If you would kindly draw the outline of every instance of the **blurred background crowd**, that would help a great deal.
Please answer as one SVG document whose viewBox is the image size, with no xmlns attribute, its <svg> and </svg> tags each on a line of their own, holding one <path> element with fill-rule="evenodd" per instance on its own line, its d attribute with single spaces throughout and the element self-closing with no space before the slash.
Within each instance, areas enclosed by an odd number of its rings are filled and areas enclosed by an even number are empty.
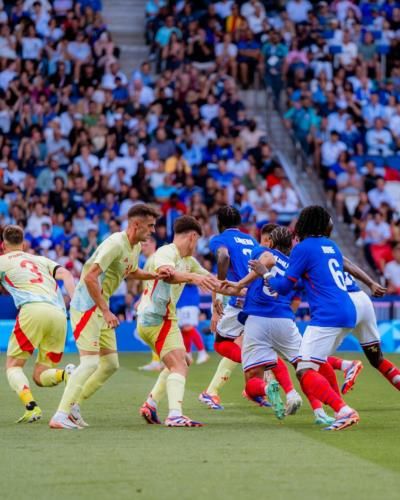
<svg viewBox="0 0 400 500">
<path fill-rule="evenodd" d="M 324 182 L 329 204 L 354 231 L 354 241 L 363 247 L 370 265 L 385 277 L 392 293 L 400 293 L 400 228 L 399 223 L 400 171 L 400 3 L 392 0 L 315 2 L 305 0 L 277 1 L 179 1 L 147 0 L 145 40 L 149 47 L 149 58 L 128 75 L 120 69 L 119 51 L 104 21 L 101 0 L 19 0 L 0 3 L 0 227 L 12 222 L 25 226 L 30 249 L 59 261 L 79 277 L 83 262 L 108 235 L 125 227 L 128 208 L 141 201 L 157 204 L 161 213 L 155 237 L 144 249 L 142 264 L 155 247 L 171 241 L 173 221 L 181 214 L 193 214 L 202 224 L 204 232 L 198 246 L 198 257 L 210 271 L 215 264 L 209 250 L 209 238 L 217 232 L 215 214 L 219 207 L 228 203 L 240 209 L 244 230 L 256 236 L 260 227 L 269 221 L 292 225 L 300 208 L 299 198 L 271 148 L 263 124 L 251 117 L 240 98 L 240 91 L 252 88 L 269 87 L 289 129 Z M 121 314 L 128 314 L 138 292 L 132 284 L 124 284 L 119 292 Z"/>
</svg>

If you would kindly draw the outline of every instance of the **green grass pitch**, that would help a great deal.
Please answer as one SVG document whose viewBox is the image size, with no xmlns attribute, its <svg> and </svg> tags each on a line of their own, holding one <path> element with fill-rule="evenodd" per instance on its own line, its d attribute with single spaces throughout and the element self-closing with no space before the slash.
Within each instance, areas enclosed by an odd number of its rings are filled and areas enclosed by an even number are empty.
<svg viewBox="0 0 400 500">
<path fill-rule="evenodd" d="M 157 376 L 140 372 L 136 368 L 148 360 L 148 354 L 121 354 L 121 368 L 103 389 L 84 405 L 84 417 L 92 425 L 88 429 L 74 432 L 49 430 L 47 423 L 61 395 L 62 387 L 47 389 L 34 388 L 34 392 L 44 412 L 44 420 L 34 424 L 14 424 L 22 409 L 16 396 L 8 387 L 3 370 L 0 388 L 0 455 L 1 499 L 26 499 L 141 499 L 145 500 L 250 499 L 398 499 L 400 494 L 400 395 L 376 372 L 366 364 L 354 391 L 345 399 L 360 412 L 361 420 L 359 425 L 341 432 L 324 432 L 315 426 L 308 406 L 304 405 L 299 414 L 279 423 L 268 409 L 259 408 L 241 398 L 242 376 L 239 368 L 223 391 L 224 412 L 211 411 L 197 402 L 197 396 L 206 386 L 218 362 L 215 356 L 205 365 L 192 367 L 188 380 L 184 413 L 205 423 L 206 427 L 198 429 L 175 429 L 146 425 L 138 415 L 138 409 Z M 400 355 L 389 357 L 400 365 Z M 161 416 L 165 417 L 165 404 L 161 410 Z M 68 362 L 77 358 L 67 356 Z"/>
</svg>

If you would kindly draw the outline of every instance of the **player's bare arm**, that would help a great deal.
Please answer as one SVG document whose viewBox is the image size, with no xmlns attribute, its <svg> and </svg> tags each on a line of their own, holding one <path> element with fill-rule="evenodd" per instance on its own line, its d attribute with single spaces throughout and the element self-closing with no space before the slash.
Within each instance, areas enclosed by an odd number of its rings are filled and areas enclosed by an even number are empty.
<svg viewBox="0 0 400 500">
<path fill-rule="evenodd" d="M 343 257 L 344 270 L 349 273 L 355 278 L 359 280 L 369 287 L 374 297 L 383 297 L 387 292 L 387 288 L 383 287 L 378 283 L 356 264 L 346 257 Z"/>
<path fill-rule="evenodd" d="M 159 272 L 146 271 L 139 268 L 135 271 L 129 274 L 129 278 L 137 279 L 138 280 L 143 281 L 159 279 L 162 280 L 170 278 L 173 275 L 174 271 L 172 267 L 165 266 L 165 268 L 158 271 Z"/>
<path fill-rule="evenodd" d="M 229 269 L 230 263 L 230 258 L 229 253 L 226 247 L 220 247 L 217 251 L 217 276 L 219 280 L 225 280 Z M 212 322 L 214 325 L 223 314 L 223 300 L 222 293 L 215 291 L 212 296 L 212 312 L 213 318 Z"/>
<path fill-rule="evenodd" d="M 70 271 L 63 267 L 57 267 L 56 271 L 54 276 L 56 280 L 64 281 L 63 282 L 66 290 L 68 294 L 71 299 L 75 291 L 75 283 L 74 278 Z"/>
<path fill-rule="evenodd" d="M 114 328 L 118 326 L 119 322 L 118 318 L 112 313 L 106 300 L 104 299 L 98 279 L 103 272 L 101 268 L 98 264 L 94 264 L 89 270 L 84 279 L 88 292 L 91 297 L 97 306 L 103 314 L 104 319 L 106 322 L 109 328 Z"/>
<path fill-rule="evenodd" d="M 168 283 L 172 284 L 176 284 L 187 283 L 196 285 L 209 291 L 212 291 L 219 287 L 220 283 L 219 280 L 210 274 L 204 275 L 196 273 L 176 271 L 169 278 L 163 279 Z M 165 272 L 166 268 L 170 270 L 172 266 L 161 266 L 157 271 L 158 273 Z"/>
</svg>

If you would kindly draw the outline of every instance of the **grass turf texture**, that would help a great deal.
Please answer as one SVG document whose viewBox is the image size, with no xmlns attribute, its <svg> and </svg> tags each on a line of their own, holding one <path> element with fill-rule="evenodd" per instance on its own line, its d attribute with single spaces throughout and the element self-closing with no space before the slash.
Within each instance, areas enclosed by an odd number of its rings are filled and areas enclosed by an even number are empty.
<svg viewBox="0 0 400 500">
<path fill-rule="evenodd" d="M 398 498 L 400 481 L 399 394 L 376 372 L 366 364 L 355 388 L 345 399 L 360 412 L 361 421 L 359 425 L 341 432 L 325 432 L 313 424 L 312 413 L 305 404 L 299 414 L 285 419 L 281 424 L 274 418 L 270 409 L 258 408 L 241 397 L 242 377 L 239 367 L 222 394 L 225 411 L 212 411 L 197 402 L 197 396 L 206 386 L 219 360 L 215 355 L 206 365 L 192 367 L 187 386 L 184 413 L 205 423 L 206 427 L 198 429 L 176 429 L 146 425 L 138 414 L 138 409 L 157 376 L 137 371 L 137 367 L 148 361 L 148 355 L 124 354 L 120 356 L 121 368 L 101 391 L 84 405 L 83 414 L 92 427 L 81 431 L 65 431 L 49 430 L 47 423 L 60 398 L 62 387 L 43 389 L 32 387 L 44 414 L 44 420 L 33 424 L 13 424 L 22 413 L 22 406 L 6 384 L 5 373 L 1 384 L 0 449 L 1 498 L 17 500 L 28 498 L 53 499 L 152 499 L 239 499 L 262 498 L 355 499 Z M 400 365 L 400 355 L 389 357 Z M 74 361 L 76 357 L 66 356 L 64 362 Z M 165 403 L 160 415 L 165 418 Z"/>
</svg>

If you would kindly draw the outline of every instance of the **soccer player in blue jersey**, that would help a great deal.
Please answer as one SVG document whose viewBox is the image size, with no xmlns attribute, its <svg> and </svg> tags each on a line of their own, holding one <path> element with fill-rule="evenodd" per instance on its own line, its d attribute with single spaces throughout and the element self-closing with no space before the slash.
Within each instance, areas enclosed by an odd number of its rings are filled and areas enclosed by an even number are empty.
<svg viewBox="0 0 400 500">
<path fill-rule="evenodd" d="M 355 410 L 349 407 L 331 384 L 319 371 L 320 365 L 326 363 L 328 357 L 337 347 L 345 336 L 356 324 L 356 309 L 346 289 L 343 265 L 343 258 L 340 250 L 334 242 L 325 236 L 331 221 L 330 214 L 321 206 L 310 206 L 303 209 L 296 224 L 295 230 L 300 242 L 293 248 L 285 276 L 273 276 L 270 271 L 264 275 L 272 289 L 281 295 L 287 295 L 292 291 L 297 281 L 302 278 L 306 290 L 311 312 L 311 321 L 304 334 L 300 348 L 297 374 L 304 392 L 307 396 L 315 398 L 330 406 L 335 412 L 336 420 L 326 430 L 341 430 L 359 422 L 359 415 Z M 272 255 L 266 267 L 272 268 L 275 264 L 275 259 Z"/>
</svg>

